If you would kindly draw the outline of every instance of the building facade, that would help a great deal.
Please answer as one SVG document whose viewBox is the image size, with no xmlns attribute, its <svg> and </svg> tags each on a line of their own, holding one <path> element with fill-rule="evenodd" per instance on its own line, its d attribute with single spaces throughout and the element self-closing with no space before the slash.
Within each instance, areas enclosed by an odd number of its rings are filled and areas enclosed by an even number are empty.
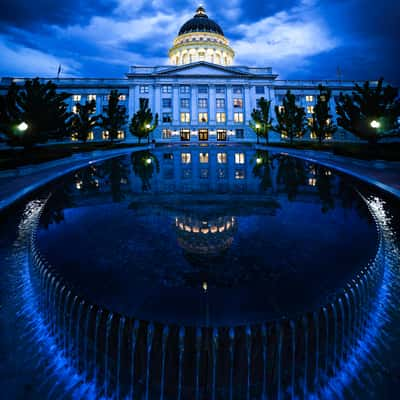
<svg viewBox="0 0 400 400">
<path fill-rule="evenodd" d="M 257 137 L 249 125 L 252 110 L 257 107 L 258 100 L 263 97 L 271 101 L 272 116 L 275 120 L 275 106 L 281 106 L 284 95 L 289 90 L 296 95 L 298 104 L 304 107 L 307 113 L 307 118 L 311 120 L 317 98 L 319 84 L 332 89 L 331 110 L 335 120 L 335 100 L 341 92 L 351 92 L 354 84 L 362 82 L 334 80 L 279 80 L 277 74 L 269 67 L 233 66 L 235 54 L 219 25 L 208 17 L 204 9 L 199 6 L 194 17 L 183 25 L 169 52 L 170 65 L 150 67 L 132 66 L 124 78 L 118 79 L 64 78 L 53 79 L 60 90 L 71 94 L 69 101 L 70 111 L 75 112 L 77 103 L 96 100 L 96 114 L 103 113 L 107 107 L 109 94 L 112 89 L 117 89 L 121 94 L 120 101 L 126 108 L 130 120 L 139 107 L 140 98 L 148 98 L 151 110 L 159 115 L 159 125 L 151 135 L 156 142 L 230 142 L 255 141 Z M 4 93 L 12 81 L 23 85 L 25 78 L 2 78 L 0 82 L 0 92 Z M 332 140 L 343 141 L 353 141 L 357 140 L 351 133 L 339 129 Z M 89 140 L 109 140 L 108 132 L 98 129 L 90 136 Z M 119 140 L 136 141 L 127 127 L 120 132 Z M 270 141 L 278 141 L 282 140 L 278 133 L 271 132 Z M 304 140 L 314 140 L 311 132 Z"/>
</svg>

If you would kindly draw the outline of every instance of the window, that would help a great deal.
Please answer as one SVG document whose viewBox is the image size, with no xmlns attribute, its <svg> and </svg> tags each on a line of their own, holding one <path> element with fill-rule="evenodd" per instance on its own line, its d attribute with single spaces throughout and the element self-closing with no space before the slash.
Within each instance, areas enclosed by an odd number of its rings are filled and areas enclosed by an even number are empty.
<svg viewBox="0 0 400 400">
<path fill-rule="evenodd" d="M 225 99 L 223 98 L 217 98 L 216 101 L 216 107 L 219 108 L 225 108 Z"/>
<path fill-rule="evenodd" d="M 244 129 L 236 129 L 235 134 L 236 138 L 239 139 L 244 139 Z"/>
<path fill-rule="evenodd" d="M 91 141 L 94 140 L 94 133 L 93 132 L 89 132 L 88 135 L 87 140 Z"/>
<path fill-rule="evenodd" d="M 72 108 L 72 113 L 77 114 L 78 113 L 78 109 L 76 105 L 75 104 Z"/>
<path fill-rule="evenodd" d="M 224 112 L 217 112 L 216 115 L 216 121 L 219 123 L 225 123 L 226 121 L 226 113 Z"/>
<path fill-rule="evenodd" d="M 181 112 L 180 115 L 180 121 L 183 123 L 190 123 L 190 113 L 186 112 Z"/>
<path fill-rule="evenodd" d="M 117 133 L 117 139 L 122 140 L 125 138 L 125 132 L 121 130 L 120 129 Z"/>
<path fill-rule="evenodd" d="M 308 183 L 310 186 L 316 186 L 316 178 L 309 178 Z"/>
<path fill-rule="evenodd" d="M 315 97 L 311 95 L 307 95 L 306 97 L 306 101 L 309 102 L 313 102 L 314 98 Z"/>
<path fill-rule="evenodd" d="M 162 93 L 167 94 L 168 92 L 168 94 L 172 93 L 172 85 L 162 85 L 161 90 Z"/>
<path fill-rule="evenodd" d="M 227 175 L 226 173 L 226 169 L 224 168 L 218 168 L 217 173 L 218 178 L 221 179 L 225 179 Z"/>
<path fill-rule="evenodd" d="M 189 100 L 190 99 L 184 98 L 180 100 L 181 108 L 188 108 L 190 107 Z"/>
<path fill-rule="evenodd" d="M 201 163 L 208 163 L 209 161 L 209 155 L 208 153 L 204 153 L 200 152 L 199 155 L 200 164 Z"/>
<path fill-rule="evenodd" d="M 313 118 L 307 118 L 308 124 L 308 126 L 312 127 L 313 125 Z"/>
<path fill-rule="evenodd" d="M 78 102 L 82 101 L 81 100 L 81 95 L 73 95 L 73 101 Z"/>
<path fill-rule="evenodd" d="M 240 180 L 244 179 L 245 177 L 245 171 L 242 169 L 236 169 L 235 172 L 235 179 Z"/>
<path fill-rule="evenodd" d="M 220 164 L 226 164 L 227 162 L 227 153 L 223 152 L 225 153 L 217 153 L 217 162 Z"/>
<path fill-rule="evenodd" d="M 207 94 L 208 92 L 208 87 L 206 85 L 202 85 L 198 87 L 198 93 L 201 94 Z"/>
<path fill-rule="evenodd" d="M 278 106 L 278 109 L 279 113 L 283 113 L 285 109 L 283 105 L 279 105 L 281 106 Z"/>
<path fill-rule="evenodd" d="M 200 52 L 198 53 L 199 59 L 199 61 L 204 61 L 205 59 L 205 52 Z M 200 40 L 202 40 L 201 37 Z"/>
<path fill-rule="evenodd" d="M 162 113 L 162 122 L 165 123 L 171 123 L 172 121 L 172 113 Z"/>
<path fill-rule="evenodd" d="M 243 100 L 238 98 L 236 98 L 233 100 L 233 104 L 234 108 L 242 108 L 243 106 Z"/>
<path fill-rule="evenodd" d="M 173 153 L 164 153 L 163 155 L 163 159 L 166 160 L 170 161 L 173 160 Z"/>
<path fill-rule="evenodd" d="M 122 95 L 122 93 L 119 97 L 119 101 L 126 101 L 126 95 Z"/>
<path fill-rule="evenodd" d="M 181 141 L 190 141 L 190 130 L 188 129 L 181 129 L 180 134 Z"/>
<path fill-rule="evenodd" d="M 227 139 L 227 133 L 226 129 L 218 129 L 217 132 L 217 141 L 226 141 Z"/>
<path fill-rule="evenodd" d="M 96 96 L 95 94 L 91 94 L 87 96 L 87 100 L 90 101 L 94 100 L 95 102 L 96 100 Z"/>
<path fill-rule="evenodd" d="M 201 168 L 200 171 L 200 178 L 203 179 L 207 179 L 209 175 L 209 171 L 208 168 Z"/>
<path fill-rule="evenodd" d="M 265 91 L 264 86 L 256 86 L 255 89 L 256 94 L 264 94 Z"/>
<path fill-rule="evenodd" d="M 233 86 L 233 93 L 236 94 L 242 94 L 243 90 L 244 89 L 240 86 Z"/>
<path fill-rule="evenodd" d="M 216 93 L 219 94 L 225 94 L 225 86 L 216 86 Z"/>
<path fill-rule="evenodd" d="M 199 98 L 198 101 L 198 107 L 201 108 L 207 108 L 208 106 L 208 99 L 204 98 Z"/>
<path fill-rule="evenodd" d="M 208 113 L 204 112 L 200 112 L 198 115 L 198 121 L 201 123 L 207 123 L 208 121 Z"/>
<path fill-rule="evenodd" d="M 191 163 L 191 153 L 181 153 L 181 163 L 183 164 L 187 164 Z"/>
<path fill-rule="evenodd" d="M 307 113 L 312 114 L 314 113 L 314 106 L 307 106 Z"/>
<path fill-rule="evenodd" d="M 244 164 L 245 162 L 245 154 L 243 153 L 235 153 L 235 164 Z"/>
<path fill-rule="evenodd" d="M 169 129 L 163 129 L 162 132 L 162 138 L 165 139 L 170 139 L 172 136 L 172 131 Z M 165 155 L 164 153 L 164 157 L 165 159 Z"/>
<path fill-rule="evenodd" d="M 104 140 L 108 140 L 110 138 L 109 131 L 103 131 L 102 134 L 102 139 Z"/>
<path fill-rule="evenodd" d="M 186 168 L 182 169 L 182 178 L 185 179 L 190 179 L 192 176 L 192 169 L 190 168 Z M 188 190 L 187 188 L 186 190 Z"/>
<path fill-rule="evenodd" d="M 208 129 L 199 129 L 199 140 L 202 141 L 207 141 L 208 139 Z"/>
<path fill-rule="evenodd" d="M 190 92 L 190 86 L 188 85 L 181 85 L 180 88 L 180 93 L 183 94 L 189 94 Z"/>
<path fill-rule="evenodd" d="M 235 112 L 234 115 L 234 122 L 237 123 L 243 123 L 244 118 L 243 117 L 243 112 Z"/>
<path fill-rule="evenodd" d="M 317 136 L 315 132 L 311 132 L 310 134 L 310 138 L 313 139 L 317 139 Z"/>
<path fill-rule="evenodd" d="M 139 88 L 139 93 L 144 94 L 150 93 L 149 92 L 149 86 L 147 85 L 140 85 Z"/>
<path fill-rule="evenodd" d="M 165 108 L 171 108 L 172 106 L 172 99 L 168 98 L 163 98 L 162 101 L 162 106 Z"/>
<path fill-rule="evenodd" d="M 71 136 L 71 141 L 78 141 L 78 134 L 77 133 L 73 133 Z"/>
</svg>

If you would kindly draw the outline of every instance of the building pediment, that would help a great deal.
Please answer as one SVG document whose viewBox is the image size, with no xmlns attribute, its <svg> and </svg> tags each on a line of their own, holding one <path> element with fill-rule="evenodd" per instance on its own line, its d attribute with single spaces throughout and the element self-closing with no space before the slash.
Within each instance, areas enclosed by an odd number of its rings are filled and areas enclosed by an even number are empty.
<svg viewBox="0 0 400 400">
<path fill-rule="evenodd" d="M 187 76 L 233 76 L 231 75 L 237 76 L 250 75 L 243 71 L 237 71 L 230 67 L 226 67 L 206 62 L 197 62 L 195 63 L 187 64 L 182 66 L 172 67 L 166 70 L 159 73 L 161 75 Z"/>
</svg>

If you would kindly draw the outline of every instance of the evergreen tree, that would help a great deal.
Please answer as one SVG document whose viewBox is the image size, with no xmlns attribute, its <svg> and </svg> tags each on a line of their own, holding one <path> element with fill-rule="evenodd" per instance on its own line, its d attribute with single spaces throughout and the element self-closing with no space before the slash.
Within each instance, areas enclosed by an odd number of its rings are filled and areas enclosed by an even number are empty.
<svg viewBox="0 0 400 400">
<path fill-rule="evenodd" d="M 102 116 L 97 116 L 93 115 L 96 108 L 96 104 L 95 99 L 82 105 L 80 103 L 76 104 L 76 114 L 72 117 L 71 122 L 71 130 L 73 135 L 79 140 L 85 142 L 88 140 L 90 132 L 92 132 L 94 128 L 100 124 L 99 121 Z"/>
<path fill-rule="evenodd" d="M 312 120 L 312 124 L 311 128 L 318 140 L 320 145 L 323 143 L 321 142 L 331 136 L 336 132 L 337 128 L 332 121 L 332 116 L 330 108 L 331 90 L 319 84 L 319 88 L 320 93 L 317 97 L 317 101 L 314 108 L 314 112 Z"/>
<path fill-rule="evenodd" d="M 155 114 L 154 120 L 151 110 L 148 106 L 149 100 L 144 98 L 140 98 L 139 110 L 133 115 L 129 129 L 132 135 L 138 138 L 139 144 L 142 138 L 148 138 L 148 143 L 150 133 L 155 130 L 158 124 L 158 114 Z"/>
<path fill-rule="evenodd" d="M 296 105 L 296 100 L 295 96 L 288 90 L 283 100 L 283 106 L 281 110 L 279 106 L 275 106 L 275 111 L 278 123 L 274 129 L 279 132 L 281 136 L 286 137 L 290 140 L 290 144 L 292 144 L 294 138 L 298 138 L 303 137 L 306 132 L 306 114 L 304 108 Z"/>
<path fill-rule="evenodd" d="M 398 90 L 389 85 L 383 85 L 383 78 L 380 78 L 376 87 L 371 87 L 369 81 L 365 82 L 362 87 L 356 84 L 351 95 L 341 93 L 336 103 L 336 111 L 339 116 L 337 120 L 339 126 L 352 133 L 361 139 L 366 140 L 371 144 L 375 144 L 381 139 L 387 137 L 400 136 L 400 125 L 398 119 L 400 115 L 400 100 L 398 96 Z"/>
<path fill-rule="evenodd" d="M 39 143 L 44 143 L 51 139 L 55 139 L 60 140 L 66 137 L 69 131 L 71 113 L 67 111 L 68 107 L 64 100 L 69 98 L 70 94 L 56 92 L 56 85 L 50 81 L 42 84 L 38 78 L 31 80 L 27 80 L 22 88 L 11 85 L 5 99 L 1 101 L 1 128 L 6 137 L 6 142 L 13 146 L 23 146 L 26 148 L 30 148 Z M 26 130 L 22 131 L 13 125 L 16 123 L 24 122 L 26 125 Z"/>
<path fill-rule="evenodd" d="M 126 112 L 126 107 L 119 104 L 119 100 L 120 94 L 117 90 L 111 90 L 109 97 L 108 106 L 106 110 L 106 115 L 102 117 L 102 128 L 109 132 L 109 136 L 111 141 L 113 141 L 118 138 L 118 132 L 123 130 L 127 122 L 128 118 Z"/>
<path fill-rule="evenodd" d="M 253 109 L 251 116 L 253 121 L 250 122 L 250 126 L 255 132 L 257 136 L 257 143 L 259 143 L 259 138 L 261 137 L 265 138 L 267 145 L 269 140 L 269 132 L 272 127 L 272 118 L 270 118 L 270 111 L 271 101 L 267 100 L 262 96 L 259 100 L 257 109 Z"/>
</svg>

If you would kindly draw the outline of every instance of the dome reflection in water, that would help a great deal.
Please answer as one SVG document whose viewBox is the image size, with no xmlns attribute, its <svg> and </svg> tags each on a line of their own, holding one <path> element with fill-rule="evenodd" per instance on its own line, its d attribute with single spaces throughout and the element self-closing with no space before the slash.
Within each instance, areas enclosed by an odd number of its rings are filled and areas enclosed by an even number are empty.
<svg viewBox="0 0 400 400">
<path fill-rule="evenodd" d="M 99 395 L 117 398 L 132 396 L 151 398 L 300 398 L 321 393 L 346 359 L 362 333 L 382 278 L 380 238 L 366 205 L 355 189 L 353 182 L 321 166 L 243 146 L 161 147 L 114 159 L 80 170 L 66 178 L 55 188 L 43 210 L 33 242 L 33 275 L 42 297 L 41 305 L 65 351 L 85 378 L 95 385 Z"/>
</svg>

